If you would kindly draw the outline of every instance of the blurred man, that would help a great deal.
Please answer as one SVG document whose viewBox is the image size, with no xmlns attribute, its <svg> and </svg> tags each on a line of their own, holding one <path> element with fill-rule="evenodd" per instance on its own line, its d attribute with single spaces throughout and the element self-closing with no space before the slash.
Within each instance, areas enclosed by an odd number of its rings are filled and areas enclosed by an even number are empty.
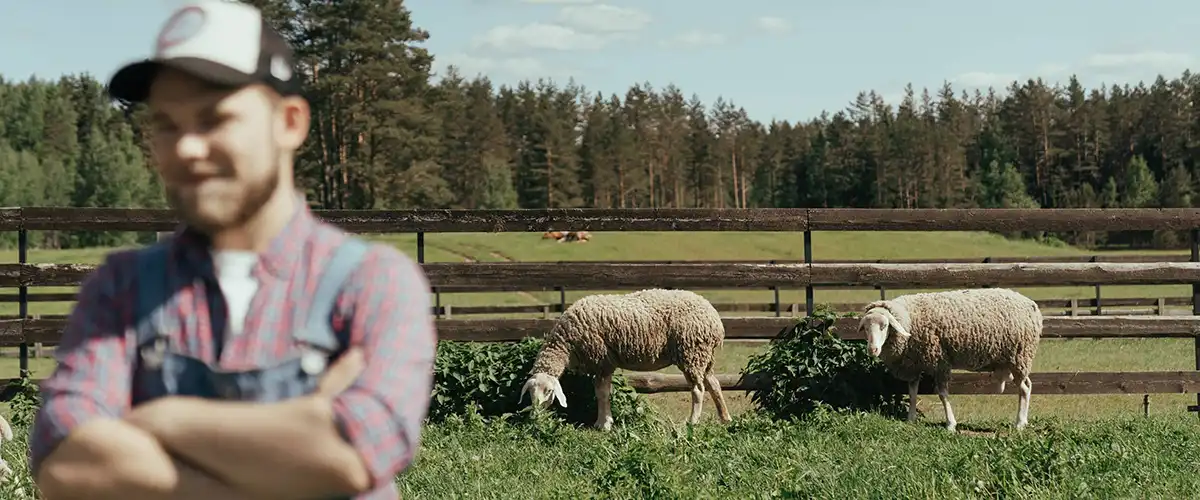
<svg viewBox="0 0 1200 500">
<path fill-rule="evenodd" d="M 185 6 L 175 11 L 159 33 L 154 58 L 121 68 L 109 83 L 109 95 L 128 102 L 145 102 L 152 114 L 152 153 L 170 202 L 186 225 L 174 237 L 144 249 L 115 252 L 85 281 L 57 352 L 58 368 L 42 385 L 44 404 L 31 431 L 31 470 L 47 499 L 253 499 L 345 498 L 396 499 L 394 477 L 413 461 L 429 402 L 436 341 L 426 277 L 418 265 L 392 247 L 367 243 L 315 218 L 294 187 L 293 161 L 309 130 L 310 114 L 287 43 L 267 26 L 258 9 L 238 3 L 213 1 Z"/>
</svg>

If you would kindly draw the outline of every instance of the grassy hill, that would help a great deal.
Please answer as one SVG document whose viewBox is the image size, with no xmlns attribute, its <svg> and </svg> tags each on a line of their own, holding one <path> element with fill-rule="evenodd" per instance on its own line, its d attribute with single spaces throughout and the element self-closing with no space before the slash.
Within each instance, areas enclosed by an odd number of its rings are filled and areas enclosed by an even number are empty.
<svg viewBox="0 0 1200 500">
<path fill-rule="evenodd" d="M 471 233 L 426 235 L 426 261 L 431 262 L 707 260 L 803 259 L 803 237 L 801 233 L 651 232 L 643 233 L 594 233 L 590 243 L 560 243 L 541 239 L 539 233 Z M 1090 255 L 1084 250 L 1007 239 L 993 234 L 950 232 L 827 232 L 813 234 L 813 251 L 815 259 L 907 259 Z M 1189 370 L 1194 368 L 1192 341 L 1175 339 L 1047 340 L 1042 343 L 1036 371 L 1088 371 Z M 1031 415 L 1054 415 L 1077 418 L 1141 412 L 1142 395 L 1060 396 L 1038 396 L 1036 386 Z M 978 418 L 1009 419 L 1016 413 L 1016 396 L 952 396 L 956 413 L 962 423 Z M 454 305 L 518 304 L 558 302 L 557 292 L 442 294 L 440 303 Z M 62 251 L 32 250 L 29 259 L 36 263 L 99 263 L 108 248 Z M 1191 293 L 1189 286 L 1104 286 L 1103 297 L 1140 297 L 1185 296 Z M 746 356 L 763 348 L 761 343 L 728 342 L 720 355 L 719 372 L 736 373 L 744 366 Z M 768 290 L 696 290 L 715 302 L 769 302 L 774 297 Z M 1091 287 L 1025 288 L 1021 290 L 1033 298 L 1093 298 L 1096 291 Z M 816 302 L 859 302 L 879 297 L 875 290 L 825 291 L 817 289 Z M 1154 413 L 1180 413 L 1193 395 L 1153 395 L 1150 410 Z M 651 395 L 673 418 L 682 419 L 690 404 L 687 393 Z M 387 242 L 416 258 L 416 235 L 378 235 L 371 238 Z M 70 303 L 31 304 L 32 314 L 62 314 L 69 311 Z M 921 406 L 935 418 L 940 418 L 941 406 L 936 397 L 925 397 Z M 803 302 L 803 288 L 782 291 L 781 300 L 786 303 Z M 734 410 L 748 407 L 743 393 L 726 393 Z M 16 250 L 0 251 L 0 262 L 16 262 Z M 0 304 L 0 314 L 16 314 L 15 304 Z M 33 367 L 43 374 L 53 365 L 40 359 Z M 593 292 L 569 289 L 568 301 Z M 0 367 L 10 377 L 16 374 L 15 364 Z M 31 291 L 71 291 L 71 288 L 40 288 Z M 706 401 L 706 419 L 712 419 L 712 404 Z M 902 292 L 889 290 L 889 297 Z"/>
</svg>

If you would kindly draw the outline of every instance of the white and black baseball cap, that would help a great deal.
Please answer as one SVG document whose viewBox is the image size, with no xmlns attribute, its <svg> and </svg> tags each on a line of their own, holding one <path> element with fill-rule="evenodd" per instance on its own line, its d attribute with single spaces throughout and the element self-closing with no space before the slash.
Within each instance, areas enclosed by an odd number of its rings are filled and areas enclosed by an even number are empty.
<svg viewBox="0 0 1200 500">
<path fill-rule="evenodd" d="M 150 85 L 160 68 L 167 66 L 178 69 L 215 84 L 234 88 L 255 83 L 263 83 L 285 96 L 300 94 L 300 85 L 292 49 L 285 39 L 269 26 L 258 8 L 243 3 L 217 0 L 206 0 L 187 4 L 175 10 L 159 31 L 153 57 L 121 67 L 112 77 L 108 85 L 108 93 L 113 98 L 133 103 L 146 100 Z"/>
</svg>

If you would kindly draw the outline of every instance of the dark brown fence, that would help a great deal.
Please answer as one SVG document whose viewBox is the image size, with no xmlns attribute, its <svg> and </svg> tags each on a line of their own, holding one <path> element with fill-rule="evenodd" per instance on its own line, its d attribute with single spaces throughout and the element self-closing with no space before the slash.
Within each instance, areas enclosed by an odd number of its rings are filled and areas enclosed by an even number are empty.
<svg viewBox="0 0 1200 500">
<path fill-rule="evenodd" d="M 815 209 L 643 210 L 558 209 L 501 211 L 430 210 L 404 211 L 318 211 L 318 215 L 352 232 L 418 233 L 417 259 L 424 262 L 424 232 L 523 232 L 562 229 L 598 231 L 771 231 L 804 232 L 806 258 L 801 262 L 723 262 L 422 263 L 433 287 L 440 291 L 556 290 L 612 290 L 654 286 L 681 288 L 806 288 L 806 313 L 811 313 L 815 287 L 938 288 L 998 286 L 1040 286 L 1170 284 L 1193 284 L 1192 316 L 1111 316 L 1047 317 L 1046 338 L 1195 338 L 1197 372 L 1139 372 L 1039 373 L 1034 377 L 1040 393 L 1200 393 L 1200 249 L 1197 245 L 1200 209 L 908 210 Z M 820 262 L 812 259 L 812 231 L 872 231 L 1081 231 L 1188 230 L 1192 237 L 1191 254 L 1185 262 L 1175 255 L 1154 262 L 1074 261 L 951 263 Z M 27 264 L 27 230 L 98 230 L 165 231 L 178 223 L 167 210 L 23 208 L 0 210 L 0 229 L 21 232 L 20 264 L 0 265 L 0 287 L 18 287 L 21 319 L 0 321 L 0 345 L 21 345 L 23 374 L 30 342 L 56 343 L 63 325 L 63 318 L 28 318 L 28 286 L 75 286 L 93 268 L 83 265 Z M 547 332 L 552 319 L 438 319 L 439 336 L 444 340 L 509 341 Z M 729 339 L 768 339 L 795 320 L 788 318 L 725 318 Z M 643 392 L 687 390 L 680 377 L 661 374 L 634 374 L 630 380 Z M 952 391 L 960 393 L 987 391 L 988 374 L 958 375 Z M 720 380 L 734 390 L 751 388 L 764 381 L 723 374 Z M 843 323 L 836 330 L 843 336 L 853 335 L 855 328 Z M 1188 409 L 1200 412 L 1200 403 Z"/>
</svg>

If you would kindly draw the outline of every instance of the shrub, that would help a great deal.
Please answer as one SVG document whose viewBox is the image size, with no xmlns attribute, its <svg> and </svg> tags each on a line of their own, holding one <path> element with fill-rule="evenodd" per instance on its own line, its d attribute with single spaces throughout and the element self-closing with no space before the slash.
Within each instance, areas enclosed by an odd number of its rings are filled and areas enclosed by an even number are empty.
<svg viewBox="0 0 1200 500">
<path fill-rule="evenodd" d="M 770 380 L 770 384 L 764 388 L 750 391 L 751 400 L 759 410 L 776 419 L 787 419 L 808 416 L 820 407 L 836 410 L 877 412 L 893 418 L 908 414 L 905 399 L 907 384 L 890 375 L 880 361 L 866 353 L 864 342 L 842 340 L 831 331 L 838 315 L 821 307 L 812 316 L 803 318 L 795 325 L 782 330 L 765 352 L 751 356 L 743 373 L 761 376 Z"/>
<path fill-rule="evenodd" d="M 452 415 L 463 416 L 476 413 L 485 419 L 516 413 L 530 406 L 529 394 L 519 403 L 521 390 L 530 373 L 535 358 L 542 344 L 542 339 L 528 338 L 518 342 L 495 343 L 479 342 L 439 342 L 435 364 L 434 385 L 429 413 L 430 422 L 442 422 Z M 595 422 L 597 408 L 592 378 L 567 371 L 560 379 L 568 404 L 567 409 L 555 404 L 551 407 L 556 415 L 572 423 L 589 425 Z M 648 416 L 649 408 L 622 376 L 614 376 L 611 406 L 614 421 L 628 423 L 642 420 Z"/>
</svg>

